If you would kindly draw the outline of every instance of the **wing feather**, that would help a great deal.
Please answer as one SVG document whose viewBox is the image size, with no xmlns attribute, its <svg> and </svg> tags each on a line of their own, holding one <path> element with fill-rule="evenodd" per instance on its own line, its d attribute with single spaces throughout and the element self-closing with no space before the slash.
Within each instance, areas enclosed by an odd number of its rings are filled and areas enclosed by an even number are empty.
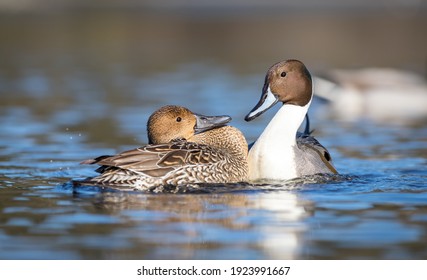
<svg viewBox="0 0 427 280">
<path fill-rule="evenodd" d="M 101 156 L 94 159 L 83 161 L 82 164 L 97 164 L 101 166 L 96 170 L 101 174 L 114 172 L 121 173 L 125 171 L 127 173 L 144 174 L 153 177 L 161 177 L 179 168 L 190 165 L 200 165 L 216 163 L 226 158 L 224 153 L 209 146 L 192 142 L 180 141 L 175 141 L 167 144 L 149 145 L 143 146 L 137 149 L 129 150 L 113 156 Z"/>
</svg>

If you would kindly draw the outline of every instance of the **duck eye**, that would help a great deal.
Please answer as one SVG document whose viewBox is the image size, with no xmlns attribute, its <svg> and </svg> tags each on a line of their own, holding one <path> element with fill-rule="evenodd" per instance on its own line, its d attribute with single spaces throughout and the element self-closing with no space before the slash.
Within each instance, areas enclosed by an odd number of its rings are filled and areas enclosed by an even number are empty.
<svg viewBox="0 0 427 280">
<path fill-rule="evenodd" d="M 286 75 L 286 72 L 281 72 L 280 76 L 283 77 L 287 76 Z"/>
<path fill-rule="evenodd" d="M 331 159 L 331 157 L 329 153 L 325 151 L 324 154 L 325 159 L 328 161 L 332 160 Z"/>
<path fill-rule="evenodd" d="M 177 117 L 176 120 L 177 122 L 181 122 L 182 118 L 181 120 L 181 117 Z"/>
</svg>

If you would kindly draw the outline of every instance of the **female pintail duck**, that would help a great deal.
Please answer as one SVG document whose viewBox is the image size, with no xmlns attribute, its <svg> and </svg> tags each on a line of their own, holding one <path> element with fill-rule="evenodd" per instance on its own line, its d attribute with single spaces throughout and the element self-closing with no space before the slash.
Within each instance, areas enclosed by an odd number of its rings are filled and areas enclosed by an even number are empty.
<svg viewBox="0 0 427 280">
<path fill-rule="evenodd" d="M 176 106 L 164 106 L 150 116 L 147 125 L 149 144 L 136 149 L 131 150 L 112 156 L 102 156 L 81 162 L 84 164 L 95 164 L 102 165 L 96 171 L 102 174 L 95 177 L 86 179 L 84 183 L 101 185 L 133 187 L 135 189 L 143 190 L 164 185 L 175 185 L 175 186 L 198 183 L 228 183 L 239 182 L 247 180 L 248 167 L 247 162 L 247 143 L 242 133 L 237 129 L 231 126 L 224 126 L 232 119 L 228 116 L 205 116 L 193 113 L 188 109 Z"/>
<path fill-rule="evenodd" d="M 261 180 L 285 180 L 307 175 L 322 173 L 338 173 L 333 165 L 329 152 L 307 131 L 301 134 L 296 132 L 306 116 L 313 96 L 311 75 L 303 63 L 297 60 L 287 60 L 275 64 L 267 71 L 260 101 L 245 118 L 247 122 L 257 117 L 280 101 L 283 105 L 273 118 L 249 151 L 248 159 L 249 169 L 249 177 L 250 181 Z"/>
</svg>

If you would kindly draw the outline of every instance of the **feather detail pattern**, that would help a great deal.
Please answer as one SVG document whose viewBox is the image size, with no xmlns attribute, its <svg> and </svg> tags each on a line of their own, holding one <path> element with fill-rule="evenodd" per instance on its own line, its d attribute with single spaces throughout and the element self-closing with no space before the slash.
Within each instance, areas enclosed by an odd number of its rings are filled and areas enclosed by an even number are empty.
<svg viewBox="0 0 427 280">
<path fill-rule="evenodd" d="M 117 155 L 111 156 L 103 156 L 90 160 L 81 162 L 87 164 L 97 164 L 101 165 L 97 170 L 101 175 L 87 179 L 85 183 L 94 183 L 104 185 L 132 185 L 137 189 L 146 189 L 153 186 L 168 185 L 178 185 L 196 183 L 228 183 L 245 181 L 247 173 L 247 163 L 241 162 L 236 158 L 230 156 L 225 150 L 219 149 L 203 144 L 182 140 L 165 144 L 149 145 L 123 152 Z"/>
</svg>

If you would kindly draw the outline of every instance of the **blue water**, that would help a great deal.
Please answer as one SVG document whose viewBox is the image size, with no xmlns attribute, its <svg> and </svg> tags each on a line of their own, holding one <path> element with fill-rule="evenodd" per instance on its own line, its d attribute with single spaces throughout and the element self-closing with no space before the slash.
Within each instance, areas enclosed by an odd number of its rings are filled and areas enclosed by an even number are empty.
<svg viewBox="0 0 427 280">
<path fill-rule="evenodd" d="M 59 28 L 46 31 L 43 19 L 36 34 L 58 35 L 46 42 L 37 41 L 31 50 L 26 47 L 33 39 L 28 33 L 2 48 L 12 53 L 0 67 L 0 259 L 427 259 L 427 123 L 424 119 L 410 120 L 405 124 L 379 123 L 368 118 L 342 121 L 339 116 L 331 114 L 330 104 L 314 99 L 310 113 L 314 135 L 329 149 L 340 176 L 313 176 L 271 185 L 235 184 L 183 189 L 167 189 L 161 193 L 146 193 L 91 187 L 73 188 L 69 181 L 95 175 L 94 166 L 78 165 L 84 159 L 134 148 L 147 142 L 145 127 L 148 116 L 156 109 L 167 104 L 183 105 L 196 112 L 212 115 L 229 114 L 233 119 L 232 124 L 242 130 L 249 142 L 254 141 L 274 114 L 277 107 L 251 123 L 244 122 L 243 118 L 259 98 L 267 63 L 261 58 L 246 69 L 238 69 L 221 60 L 200 59 L 200 53 L 194 53 L 194 60 L 169 61 L 163 65 L 147 57 L 147 44 L 142 47 L 145 58 L 138 58 L 139 44 L 129 44 L 129 58 L 124 51 L 114 57 L 117 46 L 112 44 L 102 48 L 96 43 L 96 28 L 87 32 L 94 36 L 83 36 L 80 28 L 62 23 Z M 77 34 L 58 36 L 67 26 Z"/>
</svg>

